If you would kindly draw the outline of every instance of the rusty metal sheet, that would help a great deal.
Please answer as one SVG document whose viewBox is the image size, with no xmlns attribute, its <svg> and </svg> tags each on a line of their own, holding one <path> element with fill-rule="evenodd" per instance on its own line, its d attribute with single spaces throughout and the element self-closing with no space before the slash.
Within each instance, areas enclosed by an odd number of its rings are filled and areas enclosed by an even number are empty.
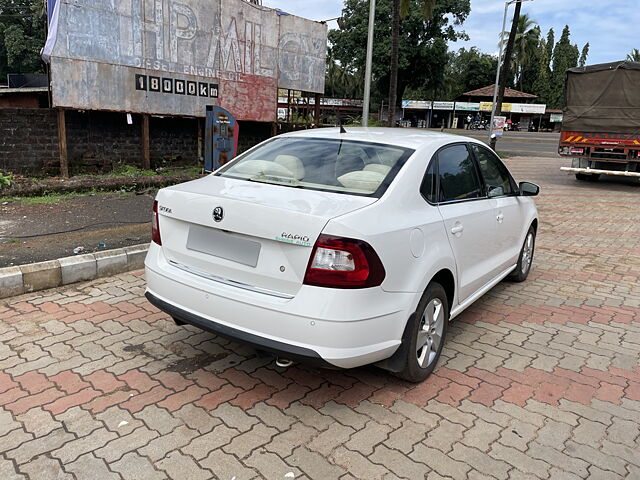
<svg viewBox="0 0 640 480">
<path fill-rule="evenodd" d="M 167 115 L 205 116 L 206 105 L 218 105 L 230 111 L 240 120 L 274 121 L 276 117 L 278 87 L 317 92 L 323 92 L 327 29 L 325 25 L 297 17 L 280 14 L 274 10 L 238 0 L 59 0 L 44 54 L 51 64 L 53 106 L 80 109 L 108 110 Z"/>
</svg>

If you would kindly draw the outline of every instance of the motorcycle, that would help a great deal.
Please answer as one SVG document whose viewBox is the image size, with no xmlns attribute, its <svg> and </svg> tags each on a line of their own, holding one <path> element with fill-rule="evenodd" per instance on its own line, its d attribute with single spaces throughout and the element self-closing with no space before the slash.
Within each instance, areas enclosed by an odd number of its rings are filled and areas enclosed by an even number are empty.
<svg viewBox="0 0 640 480">
<path fill-rule="evenodd" d="M 469 128 L 472 130 L 488 130 L 489 128 L 489 122 L 486 120 L 477 120 L 473 122 L 472 122 Z"/>
</svg>

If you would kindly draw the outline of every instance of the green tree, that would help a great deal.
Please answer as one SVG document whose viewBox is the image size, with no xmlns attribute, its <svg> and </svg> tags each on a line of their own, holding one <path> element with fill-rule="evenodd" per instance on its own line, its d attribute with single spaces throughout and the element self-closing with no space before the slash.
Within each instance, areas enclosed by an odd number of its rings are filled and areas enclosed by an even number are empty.
<svg viewBox="0 0 640 480">
<path fill-rule="evenodd" d="M 555 43 L 555 36 L 554 29 L 550 28 L 547 34 L 546 41 L 546 54 L 549 64 L 549 70 L 553 59 L 553 51 Z"/>
<path fill-rule="evenodd" d="M 8 73 L 39 73 L 44 71 L 42 62 L 39 53 L 45 42 L 46 19 L 44 3 L 42 0 L 0 0 L 0 78 L 4 79 Z"/>
<path fill-rule="evenodd" d="M 578 66 L 582 67 L 586 65 L 587 58 L 589 53 L 590 45 L 588 41 L 584 46 L 581 52 L 578 64 Z"/>
<path fill-rule="evenodd" d="M 470 0 L 438 0 L 431 19 L 425 20 L 420 0 L 411 0 L 411 7 L 400 24 L 398 59 L 398 76 L 397 99 L 401 99 L 407 87 L 419 89 L 431 98 L 438 94 L 445 94 L 444 75 L 447 60 L 447 42 L 468 38 L 459 28 L 470 12 Z M 365 0 L 345 0 L 345 5 L 338 23 L 339 29 L 329 31 L 329 37 L 335 58 L 341 65 L 349 66 L 354 71 L 363 72 L 365 62 L 369 3 Z M 373 62 L 372 104 L 377 104 L 386 99 L 389 91 L 390 77 L 392 11 L 392 0 L 378 0 L 376 5 Z"/>
<path fill-rule="evenodd" d="M 636 48 L 634 48 L 627 56 L 627 60 L 629 61 L 636 62 L 640 62 L 640 50 Z"/>
<path fill-rule="evenodd" d="M 553 56 L 551 80 L 551 87 L 549 95 L 549 104 L 554 108 L 560 108 L 564 107 L 564 90 L 566 70 L 578 66 L 579 52 L 577 46 L 570 44 L 570 31 L 568 26 L 565 26 L 559 40 L 556 44 L 553 51 Z"/>
<path fill-rule="evenodd" d="M 525 79 L 527 88 L 531 86 L 535 79 L 529 78 L 537 72 L 538 46 L 540 39 L 540 28 L 533 19 L 531 19 L 527 13 L 519 17 L 514 41 L 512 58 L 514 75 L 513 85 L 524 91 L 525 89 Z M 508 40 L 508 36 L 507 32 L 503 32 L 501 40 L 505 46 Z"/>
<path fill-rule="evenodd" d="M 325 91 L 329 96 L 337 98 L 362 98 L 363 76 L 360 71 L 354 70 L 349 66 L 342 65 L 334 59 L 333 50 L 330 46 L 327 51 L 326 62 Z"/>
<path fill-rule="evenodd" d="M 492 84 L 495 80 L 495 74 L 497 66 L 497 58 L 491 55 L 482 53 L 474 46 L 469 49 L 462 48 L 455 52 L 449 52 L 445 73 L 444 81 L 445 89 L 440 98 L 447 100 L 453 100 L 459 97 L 462 93 Z M 430 98 L 423 98 L 427 100 Z"/>
<path fill-rule="evenodd" d="M 540 103 L 549 104 L 550 88 L 551 90 L 550 79 L 550 73 L 548 51 L 546 42 L 543 38 L 538 46 L 539 52 L 538 69 L 535 81 L 533 85 L 532 92 L 538 96 L 538 100 Z"/>
</svg>

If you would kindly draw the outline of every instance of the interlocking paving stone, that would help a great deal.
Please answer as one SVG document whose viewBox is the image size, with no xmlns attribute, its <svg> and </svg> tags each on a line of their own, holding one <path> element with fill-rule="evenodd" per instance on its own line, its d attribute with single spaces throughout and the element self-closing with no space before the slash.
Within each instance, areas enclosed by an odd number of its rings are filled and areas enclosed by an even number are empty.
<svg viewBox="0 0 640 480">
<path fill-rule="evenodd" d="M 296 479 L 411 478 L 485 480 L 640 478 L 640 202 L 637 187 L 613 180 L 583 185 L 560 173 L 558 159 L 516 158 L 506 160 L 517 178 L 541 183 L 539 232 L 534 267 L 528 280 L 521 284 L 501 282 L 454 321 L 436 373 L 421 385 L 409 384 L 372 367 L 337 372 L 296 365 L 282 371 L 247 348 L 191 327 L 179 327 L 145 301 L 143 275 L 140 271 L 0 300 L 0 479 L 92 479 L 281 478 L 292 472 Z"/>
</svg>

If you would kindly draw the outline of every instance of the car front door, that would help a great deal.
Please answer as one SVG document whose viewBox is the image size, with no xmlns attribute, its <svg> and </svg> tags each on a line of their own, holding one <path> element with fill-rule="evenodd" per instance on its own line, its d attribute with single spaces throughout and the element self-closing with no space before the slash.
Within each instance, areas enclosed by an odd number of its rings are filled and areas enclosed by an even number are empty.
<svg viewBox="0 0 640 480">
<path fill-rule="evenodd" d="M 476 158 L 480 172 L 486 186 L 488 197 L 496 201 L 495 221 L 496 225 L 495 241 L 497 248 L 497 259 L 501 272 L 516 264 L 523 240 L 525 212 L 520 198 L 517 194 L 517 187 L 505 165 L 492 151 L 485 147 L 472 143 L 471 148 Z"/>
<path fill-rule="evenodd" d="M 459 302 L 462 303 L 495 277 L 496 273 L 496 258 L 497 250 L 494 239 L 496 228 L 495 210 L 497 200 L 487 198 L 473 158 L 466 144 L 455 144 L 440 149 L 437 154 L 437 176 L 438 180 L 437 193 L 438 207 L 443 219 L 450 244 L 456 260 L 458 282 Z"/>
</svg>

